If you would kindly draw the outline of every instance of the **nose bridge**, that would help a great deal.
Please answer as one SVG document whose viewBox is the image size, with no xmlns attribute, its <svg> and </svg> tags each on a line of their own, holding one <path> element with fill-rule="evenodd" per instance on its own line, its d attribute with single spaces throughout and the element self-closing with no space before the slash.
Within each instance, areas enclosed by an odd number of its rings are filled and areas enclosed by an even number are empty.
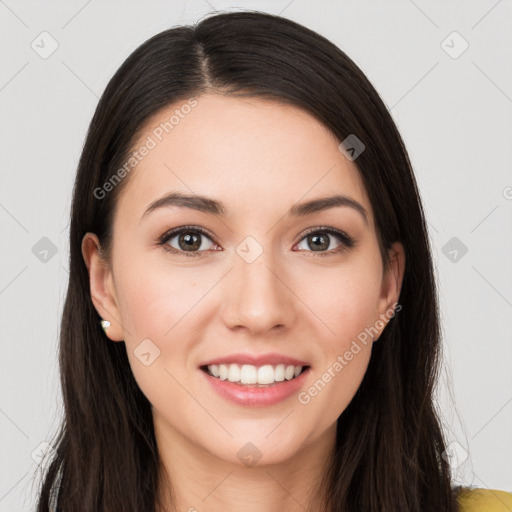
<svg viewBox="0 0 512 512">
<path fill-rule="evenodd" d="M 226 295 L 225 310 L 227 314 L 227 321 L 233 325 L 243 325 L 251 330 L 258 331 L 270 329 L 276 325 L 287 325 L 290 321 L 293 308 L 291 301 L 292 295 L 285 285 L 286 279 L 282 274 L 281 266 L 270 248 L 264 248 L 252 237 L 248 237 L 237 246 L 234 256 L 233 269 L 230 273 L 228 286 L 230 291 Z"/>
</svg>

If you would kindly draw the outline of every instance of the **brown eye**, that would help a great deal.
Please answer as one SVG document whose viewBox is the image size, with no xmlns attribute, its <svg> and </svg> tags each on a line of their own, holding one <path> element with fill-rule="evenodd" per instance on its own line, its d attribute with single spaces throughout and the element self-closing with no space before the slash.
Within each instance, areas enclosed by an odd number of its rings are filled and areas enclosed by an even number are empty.
<svg viewBox="0 0 512 512">
<path fill-rule="evenodd" d="M 306 234 L 298 245 L 300 251 L 315 252 L 319 255 L 325 255 L 342 252 L 349 249 L 355 245 L 355 241 L 349 236 L 347 234 L 332 228 L 326 228 L 318 229 L 317 229 Z M 331 241 L 333 238 L 338 241 L 338 245 L 332 247 Z M 300 249 L 300 244 L 306 245 Z"/>
<path fill-rule="evenodd" d="M 210 249 L 214 244 L 210 237 L 202 229 L 196 228 L 181 228 L 165 233 L 158 244 L 165 246 L 168 251 L 179 253 L 188 253 L 187 256 L 195 256 L 195 253 L 201 253 Z"/>
<path fill-rule="evenodd" d="M 178 245 L 181 250 L 190 251 L 201 249 L 200 248 L 202 244 L 201 239 L 202 235 L 193 233 L 183 232 L 177 236 Z"/>
<path fill-rule="evenodd" d="M 330 244 L 330 236 L 326 234 L 313 234 L 306 237 L 309 247 L 312 247 L 314 251 L 327 250 Z"/>
</svg>

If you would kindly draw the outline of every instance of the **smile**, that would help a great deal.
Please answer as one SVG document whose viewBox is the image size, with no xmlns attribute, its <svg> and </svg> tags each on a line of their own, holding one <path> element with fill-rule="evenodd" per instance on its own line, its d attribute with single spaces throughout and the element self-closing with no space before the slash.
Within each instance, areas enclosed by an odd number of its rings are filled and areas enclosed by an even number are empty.
<svg viewBox="0 0 512 512">
<path fill-rule="evenodd" d="M 228 364 L 214 364 L 201 367 L 202 370 L 207 372 L 211 376 L 215 378 L 244 386 L 253 386 L 257 387 L 264 386 L 270 386 L 276 383 L 293 380 L 300 375 L 307 366 L 297 366 L 281 364 L 273 365 L 268 364 L 261 366 L 256 366 L 247 364 L 241 365 L 234 363 Z"/>
</svg>

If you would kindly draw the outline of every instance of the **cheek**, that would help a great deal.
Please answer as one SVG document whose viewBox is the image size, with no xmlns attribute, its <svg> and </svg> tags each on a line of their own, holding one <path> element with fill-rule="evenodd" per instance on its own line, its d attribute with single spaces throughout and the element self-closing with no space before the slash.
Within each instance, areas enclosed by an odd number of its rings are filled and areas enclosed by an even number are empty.
<svg viewBox="0 0 512 512">
<path fill-rule="evenodd" d="M 192 354 L 196 354 L 198 341 L 201 337 L 201 325 L 217 311 L 208 300 L 207 294 L 218 280 L 217 274 L 205 272 L 196 268 L 173 265 L 164 258 L 147 256 L 138 258 L 133 255 L 124 267 L 119 266 L 119 271 L 116 277 L 119 305 L 124 331 L 124 339 L 131 367 L 138 384 L 153 403 L 158 403 L 160 394 L 169 395 L 168 385 L 176 385 L 169 372 L 182 383 L 186 383 L 194 371 Z M 150 352 L 150 364 L 146 366 L 141 356 Z"/>
<path fill-rule="evenodd" d="M 158 261 L 151 264 L 147 258 L 143 263 L 131 258 L 123 273 L 119 272 L 118 300 L 124 329 L 126 349 L 134 377 L 140 388 L 152 404 L 157 407 L 166 408 L 170 407 L 170 398 L 185 408 L 190 398 L 184 393 L 180 392 L 180 388 L 175 379 L 184 384 L 189 376 L 187 356 L 193 349 L 195 342 L 193 332 L 195 319 L 193 315 L 200 311 L 200 300 L 206 291 L 193 280 L 198 276 L 179 268 L 163 267 Z"/>
<path fill-rule="evenodd" d="M 189 270 L 168 264 L 160 259 L 147 258 L 131 259 L 119 275 L 118 299 L 124 326 L 128 340 L 133 343 L 140 339 L 147 337 L 162 340 L 166 334 L 170 337 L 175 325 L 182 322 L 186 323 L 190 321 L 189 317 L 205 292 L 200 276 L 199 272 L 194 273 Z"/>
<path fill-rule="evenodd" d="M 316 318 L 321 330 L 325 334 L 321 337 L 325 342 L 327 350 L 333 349 L 341 350 L 367 328 L 372 327 L 378 318 L 377 311 L 381 289 L 382 278 L 379 263 L 369 259 L 340 266 L 307 273 L 312 277 L 302 280 L 298 293 L 311 311 L 311 318 Z"/>
<path fill-rule="evenodd" d="M 306 273 L 312 277 L 304 281 L 299 295 L 310 309 L 309 319 L 315 326 L 317 351 L 319 363 L 315 369 L 314 381 L 299 401 L 303 405 L 309 404 L 310 412 L 324 417 L 325 425 L 336 420 L 354 396 L 366 372 L 372 349 L 372 329 L 379 318 L 376 311 L 381 289 L 381 268 L 377 258 L 362 259 L 333 268 Z"/>
<path fill-rule="evenodd" d="M 332 306 L 332 301 L 327 302 L 324 312 L 328 328 L 322 327 L 323 336 L 318 336 L 317 353 L 319 362 L 315 367 L 310 381 L 303 391 L 298 394 L 297 398 L 303 413 L 315 419 L 315 432 L 322 432 L 335 422 L 353 399 L 366 373 L 372 350 L 372 339 L 364 330 L 372 324 L 374 309 L 369 305 L 375 299 L 369 294 L 356 297 L 351 294 L 344 295 L 353 289 L 340 287 L 336 308 Z M 341 294 L 348 301 L 341 300 Z"/>
</svg>

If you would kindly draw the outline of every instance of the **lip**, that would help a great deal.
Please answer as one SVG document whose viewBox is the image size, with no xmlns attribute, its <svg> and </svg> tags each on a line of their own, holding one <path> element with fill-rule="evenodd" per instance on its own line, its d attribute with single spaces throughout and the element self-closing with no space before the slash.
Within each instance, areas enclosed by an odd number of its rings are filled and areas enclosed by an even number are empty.
<svg viewBox="0 0 512 512">
<path fill-rule="evenodd" d="M 284 381 L 276 383 L 267 387 L 245 386 L 237 384 L 211 376 L 208 372 L 201 369 L 200 372 L 204 377 L 212 388 L 215 391 L 222 397 L 238 405 L 249 407 L 261 407 L 270 406 L 279 403 L 296 394 L 304 384 L 312 368 L 308 366 L 302 372 L 299 376 L 288 381 Z"/>
<path fill-rule="evenodd" d="M 246 364 L 256 366 L 286 364 L 284 365 L 303 366 L 311 366 L 308 362 L 304 361 L 278 353 L 269 353 L 257 355 L 253 354 L 236 353 L 231 355 L 209 360 L 200 364 L 199 367 L 215 364 L 228 364 L 233 363 L 241 365 Z"/>
</svg>

